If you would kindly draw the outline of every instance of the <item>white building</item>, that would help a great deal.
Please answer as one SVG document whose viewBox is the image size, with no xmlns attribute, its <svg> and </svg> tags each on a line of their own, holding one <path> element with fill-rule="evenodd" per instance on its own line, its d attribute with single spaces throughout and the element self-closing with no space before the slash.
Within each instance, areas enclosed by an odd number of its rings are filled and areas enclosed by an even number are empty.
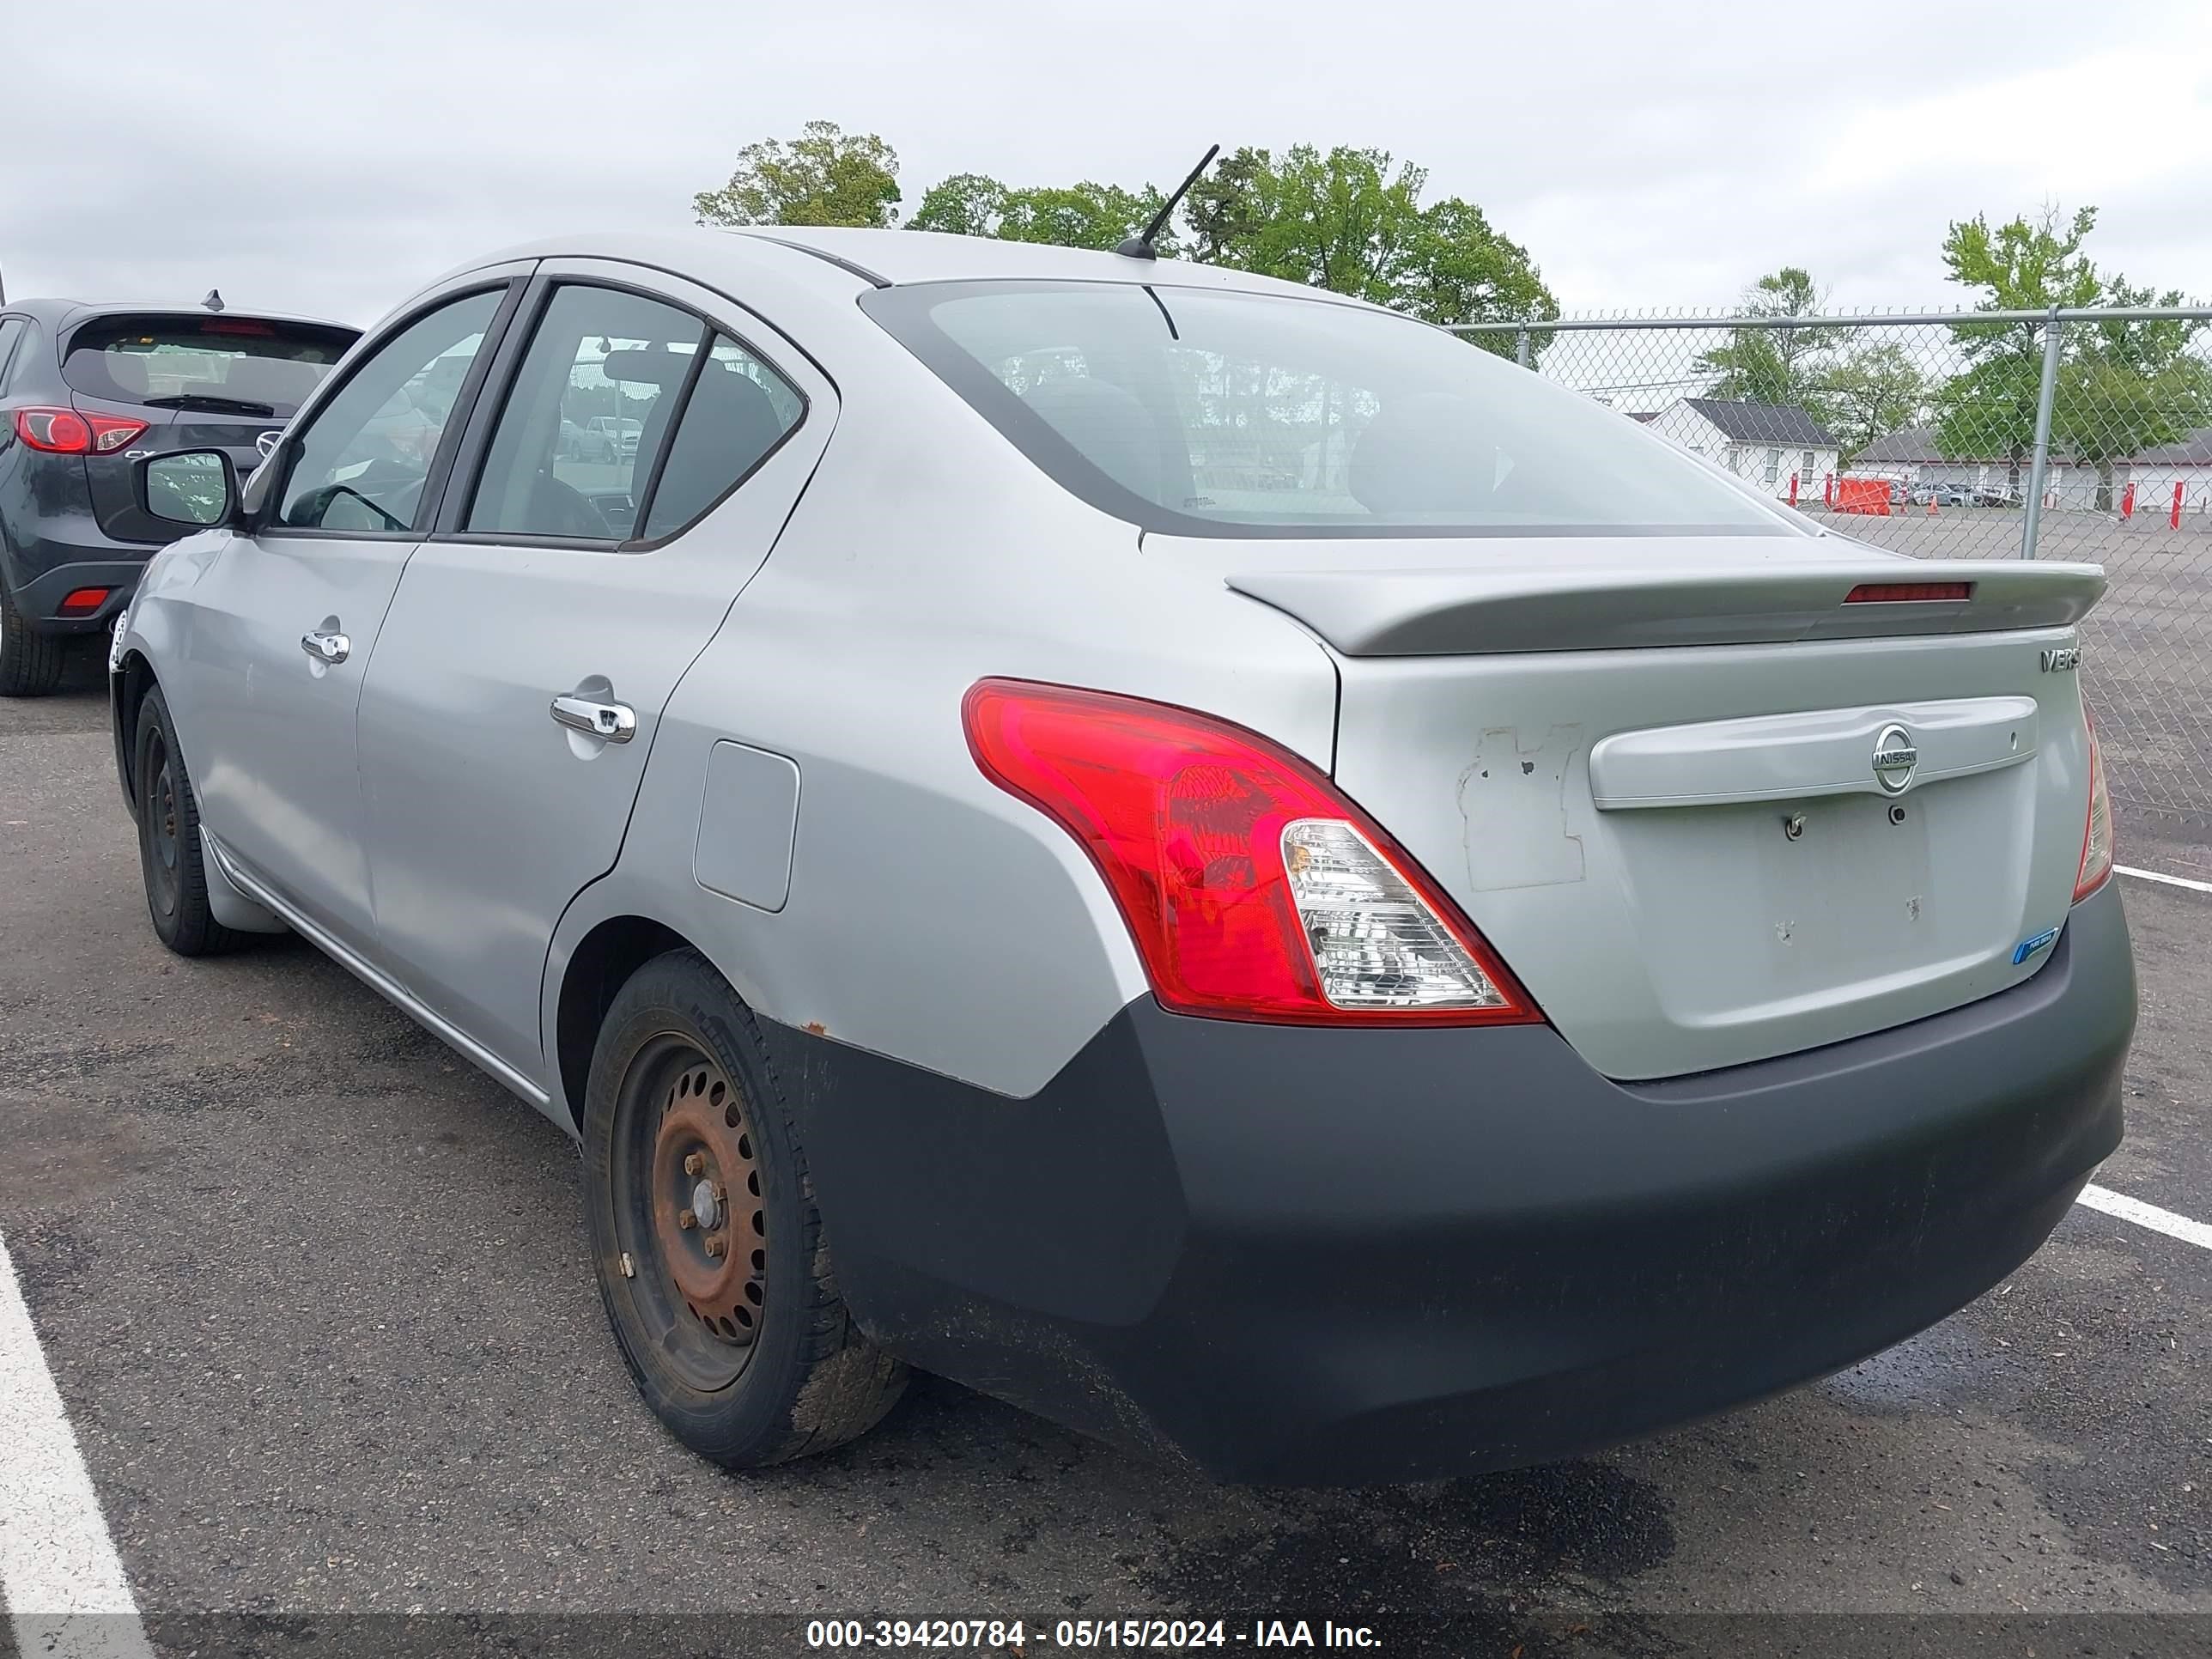
<svg viewBox="0 0 2212 1659">
<path fill-rule="evenodd" d="M 1711 460 L 1780 500 L 1792 499 L 1794 477 L 1797 501 L 1820 501 L 1828 479 L 1839 471 L 1839 446 L 1802 406 L 1682 397 L 1655 414 L 1634 416 L 1660 435 Z"/>
</svg>

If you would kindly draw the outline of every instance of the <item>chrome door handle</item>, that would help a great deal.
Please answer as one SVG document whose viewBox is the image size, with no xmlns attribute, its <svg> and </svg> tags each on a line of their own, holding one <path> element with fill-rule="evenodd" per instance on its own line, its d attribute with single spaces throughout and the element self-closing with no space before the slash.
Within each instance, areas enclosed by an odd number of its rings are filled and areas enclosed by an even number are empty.
<svg viewBox="0 0 2212 1659">
<path fill-rule="evenodd" d="M 596 701 L 573 694 L 554 697 L 550 708 L 551 718 L 560 726 L 614 743 L 628 743 L 635 734 L 637 720 L 634 709 L 624 703 Z"/>
<path fill-rule="evenodd" d="M 335 665 L 346 660 L 350 653 L 350 641 L 343 632 L 312 632 L 303 635 L 299 642 L 303 652 L 325 664 Z"/>
</svg>

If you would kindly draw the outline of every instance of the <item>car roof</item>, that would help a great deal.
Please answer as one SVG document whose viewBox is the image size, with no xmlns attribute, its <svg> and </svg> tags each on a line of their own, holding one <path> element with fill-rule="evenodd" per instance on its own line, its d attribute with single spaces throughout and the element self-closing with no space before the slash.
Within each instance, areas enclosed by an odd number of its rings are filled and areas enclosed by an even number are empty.
<svg viewBox="0 0 2212 1659">
<path fill-rule="evenodd" d="M 692 228 L 659 231 L 595 233 L 538 240 L 499 251 L 447 274 L 450 277 L 509 260 L 591 258 L 646 264 L 710 282 L 719 274 L 737 281 L 763 243 L 801 252 L 878 287 L 957 281 L 1094 281 L 1259 292 L 1364 307 L 1364 302 L 1306 285 L 1181 259 L 1147 261 L 1091 250 L 915 230 L 769 226 L 730 228 Z"/>
<path fill-rule="evenodd" d="M 1106 252 L 975 236 L 906 230 L 776 226 L 748 228 L 737 233 L 777 241 L 843 261 L 887 285 L 948 281 L 1006 280 L 1077 280 L 1155 283 L 1292 293 L 1310 297 L 1316 289 L 1246 272 L 1176 259 L 1143 260 Z"/>
</svg>

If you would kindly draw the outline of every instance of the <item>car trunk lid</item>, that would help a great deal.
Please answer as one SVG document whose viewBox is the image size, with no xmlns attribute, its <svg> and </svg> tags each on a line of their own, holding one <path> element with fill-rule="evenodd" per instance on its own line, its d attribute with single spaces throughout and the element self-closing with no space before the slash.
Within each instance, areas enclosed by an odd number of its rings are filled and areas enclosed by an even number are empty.
<svg viewBox="0 0 2212 1659">
<path fill-rule="evenodd" d="M 2075 673 L 2075 626 L 2103 589 L 2097 568 L 1905 561 L 1828 538 L 1764 541 L 1422 544 L 1393 570 L 1348 568 L 1345 543 L 1267 544 L 1240 553 L 1228 585 L 1296 618 L 1330 647 L 1341 683 L 1335 779 L 1451 892 L 1566 1038 L 1601 1073 L 1626 1079 L 1699 1072 L 1834 1042 L 1933 1014 L 2004 988 L 2034 971 L 2071 903 L 2087 800 L 2087 745 Z"/>
</svg>

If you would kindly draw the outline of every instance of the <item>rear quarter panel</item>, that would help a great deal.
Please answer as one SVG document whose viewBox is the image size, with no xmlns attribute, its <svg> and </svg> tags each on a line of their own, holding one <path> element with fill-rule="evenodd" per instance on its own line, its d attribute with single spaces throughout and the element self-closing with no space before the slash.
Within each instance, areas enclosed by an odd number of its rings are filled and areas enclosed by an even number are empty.
<svg viewBox="0 0 2212 1659">
<path fill-rule="evenodd" d="M 984 779 L 966 748 L 960 702 L 975 680 L 995 675 L 1091 687 L 1198 708 L 1261 731 L 1326 769 L 1332 758 L 1336 682 L 1328 653 L 1297 623 L 1228 592 L 1218 572 L 1146 556 L 1134 530 L 1063 493 L 891 341 L 878 334 L 824 362 L 841 387 L 842 415 L 824 460 L 774 552 L 670 702 L 618 868 L 578 900 L 556 936 L 544 1010 L 549 1043 L 567 954 L 602 918 L 634 913 L 661 919 L 701 946 L 760 1014 L 1014 1097 L 1034 1093 L 1147 982 L 1127 929 L 1087 855 L 1060 828 Z M 700 817 L 709 752 L 723 738 L 791 759 L 800 775 L 788 899 L 775 912 L 709 891 L 695 878 L 695 847 L 719 829 Z"/>
</svg>

